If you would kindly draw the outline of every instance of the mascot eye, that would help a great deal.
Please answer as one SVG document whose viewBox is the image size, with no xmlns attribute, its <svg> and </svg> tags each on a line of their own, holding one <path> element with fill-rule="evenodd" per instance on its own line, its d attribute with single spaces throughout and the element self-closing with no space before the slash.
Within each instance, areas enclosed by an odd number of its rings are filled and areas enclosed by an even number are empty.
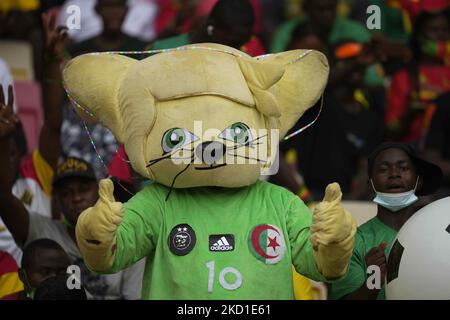
<svg viewBox="0 0 450 320">
<path fill-rule="evenodd" d="M 239 144 L 247 144 L 250 140 L 251 142 L 251 133 L 249 128 L 246 124 L 241 122 L 238 122 L 233 124 L 220 133 L 219 136 L 221 139 L 232 141 Z"/>
<path fill-rule="evenodd" d="M 174 128 L 167 130 L 163 137 L 162 143 L 162 147 L 164 152 L 170 152 L 175 149 L 191 143 L 199 139 L 197 137 L 186 129 L 178 128 Z"/>
</svg>

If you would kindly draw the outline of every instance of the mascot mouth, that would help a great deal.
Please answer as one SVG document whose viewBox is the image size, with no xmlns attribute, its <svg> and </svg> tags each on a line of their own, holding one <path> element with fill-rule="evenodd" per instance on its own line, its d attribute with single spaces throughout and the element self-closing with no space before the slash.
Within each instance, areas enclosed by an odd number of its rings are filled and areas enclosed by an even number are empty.
<svg viewBox="0 0 450 320">
<path fill-rule="evenodd" d="M 225 166 L 226 166 L 226 163 L 222 163 L 224 164 L 216 165 L 211 165 L 208 167 L 195 167 L 195 170 L 210 170 Z"/>
</svg>

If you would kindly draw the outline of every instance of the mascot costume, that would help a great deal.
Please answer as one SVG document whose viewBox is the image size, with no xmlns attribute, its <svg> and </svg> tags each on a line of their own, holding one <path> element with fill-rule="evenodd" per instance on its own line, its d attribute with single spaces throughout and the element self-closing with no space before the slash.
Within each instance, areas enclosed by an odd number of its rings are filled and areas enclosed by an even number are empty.
<svg viewBox="0 0 450 320">
<path fill-rule="evenodd" d="M 276 139 L 283 137 L 307 109 L 319 99 L 326 84 L 329 70 L 326 58 L 320 53 L 308 50 L 297 50 L 256 58 L 229 47 L 215 44 L 196 44 L 165 51 L 140 61 L 120 55 L 108 54 L 91 54 L 80 56 L 69 62 L 63 72 L 66 91 L 82 112 L 88 112 L 110 129 L 125 148 L 134 171 L 155 182 L 145 187 L 126 203 L 116 202 L 113 196 L 113 183 L 107 179 L 100 181 L 98 202 L 79 216 L 76 229 L 78 245 L 89 268 L 100 273 L 116 273 L 147 256 L 142 291 L 142 299 L 293 299 L 292 265 L 302 274 L 314 280 L 325 282 L 340 278 L 346 273 L 353 246 L 356 227 L 354 220 L 341 206 L 342 193 L 337 183 L 327 186 L 325 196 L 312 213 L 299 198 L 285 189 L 260 180 L 261 171 L 276 150 L 271 150 L 272 130 L 278 132 Z"/>
</svg>

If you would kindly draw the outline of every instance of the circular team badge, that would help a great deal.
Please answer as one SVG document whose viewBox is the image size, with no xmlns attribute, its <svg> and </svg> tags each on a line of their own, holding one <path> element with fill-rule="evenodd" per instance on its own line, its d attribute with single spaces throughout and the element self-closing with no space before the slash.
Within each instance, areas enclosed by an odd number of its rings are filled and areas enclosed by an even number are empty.
<svg viewBox="0 0 450 320">
<path fill-rule="evenodd" d="M 196 243 L 196 238 L 195 231 L 187 224 L 179 224 L 173 228 L 169 235 L 168 240 L 168 245 L 171 252 L 178 256 L 183 256 L 191 252 L 194 247 Z"/>
<path fill-rule="evenodd" d="M 251 251 L 257 259 L 267 264 L 276 264 L 283 258 L 285 253 L 286 247 L 283 235 L 277 227 L 269 224 L 263 224 L 255 227 L 250 234 L 248 240 L 249 246 Z"/>
</svg>

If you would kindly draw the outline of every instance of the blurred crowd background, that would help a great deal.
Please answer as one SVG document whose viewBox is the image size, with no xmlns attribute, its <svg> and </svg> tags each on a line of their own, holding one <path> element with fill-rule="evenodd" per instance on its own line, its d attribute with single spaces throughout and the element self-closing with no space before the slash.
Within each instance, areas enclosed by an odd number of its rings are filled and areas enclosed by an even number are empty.
<svg viewBox="0 0 450 320">
<path fill-rule="evenodd" d="M 322 112 L 315 126 L 281 145 L 284 170 L 273 181 L 301 194 L 306 200 L 320 199 L 325 186 L 332 181 L 339 181 L 347 199 L 370 199 L 365 165 L 367 153 L 383 140 L 397 140 L 415 144 L 426 157 L 441 166 L 445 173 L 447 194 L 450 186 L 450 148 L 448 128 L 445 124 L 448 117 L 448 91 L 450 87 L 450 40 L 448 0 L 276 0 L 226 1 L 213 11 L 216 0 L 105 0 L 98 3 L 94 0 L 41 1 L 37 0 L 2 0 L 0 6 L 0 53 L 3 80 L 11 76 L 16 85 L 16 102 L 27 140 L 27 153 L 36 147 L 43 118 L 42 91 L 47 78 L 44 73 L 46 56 L 55 52 L 46 52 L 46 37 L 41 15 L 50 12 L 56 16 L 55 26 L 70 26 L 63 50 L 56 51 L 62 62 L 86 52 L 159 49 L 175 47 L 189 43 L 216 42 L 236 47 L 254 56 L 294 49 L 315 49 L 327 54 L 331 68 L 329 83 L 324 98 Z M 93 164 L 99 176 L 105 176 L 107 172 L 95 152 L 81 122 L 70 107 L 66 99 L 62 99 L 63 119 L 61 130 L 61 149 L 63 155 L 80 157 Z M 108 165 L 118 148 L 113 136 L 103 126 L 89 126 L 91 136 L 104 162 Z M 303 117 L 297 128 L 311 121 L 319 111 L 319 105 Z M 74 6 L 79 9 L 80 26 L 74 25 Z M 366 12 L 370 5 L 376 5 L 379 11 Z M 377 28 L 369 30 L 371 23 Z"/>
</svg>

